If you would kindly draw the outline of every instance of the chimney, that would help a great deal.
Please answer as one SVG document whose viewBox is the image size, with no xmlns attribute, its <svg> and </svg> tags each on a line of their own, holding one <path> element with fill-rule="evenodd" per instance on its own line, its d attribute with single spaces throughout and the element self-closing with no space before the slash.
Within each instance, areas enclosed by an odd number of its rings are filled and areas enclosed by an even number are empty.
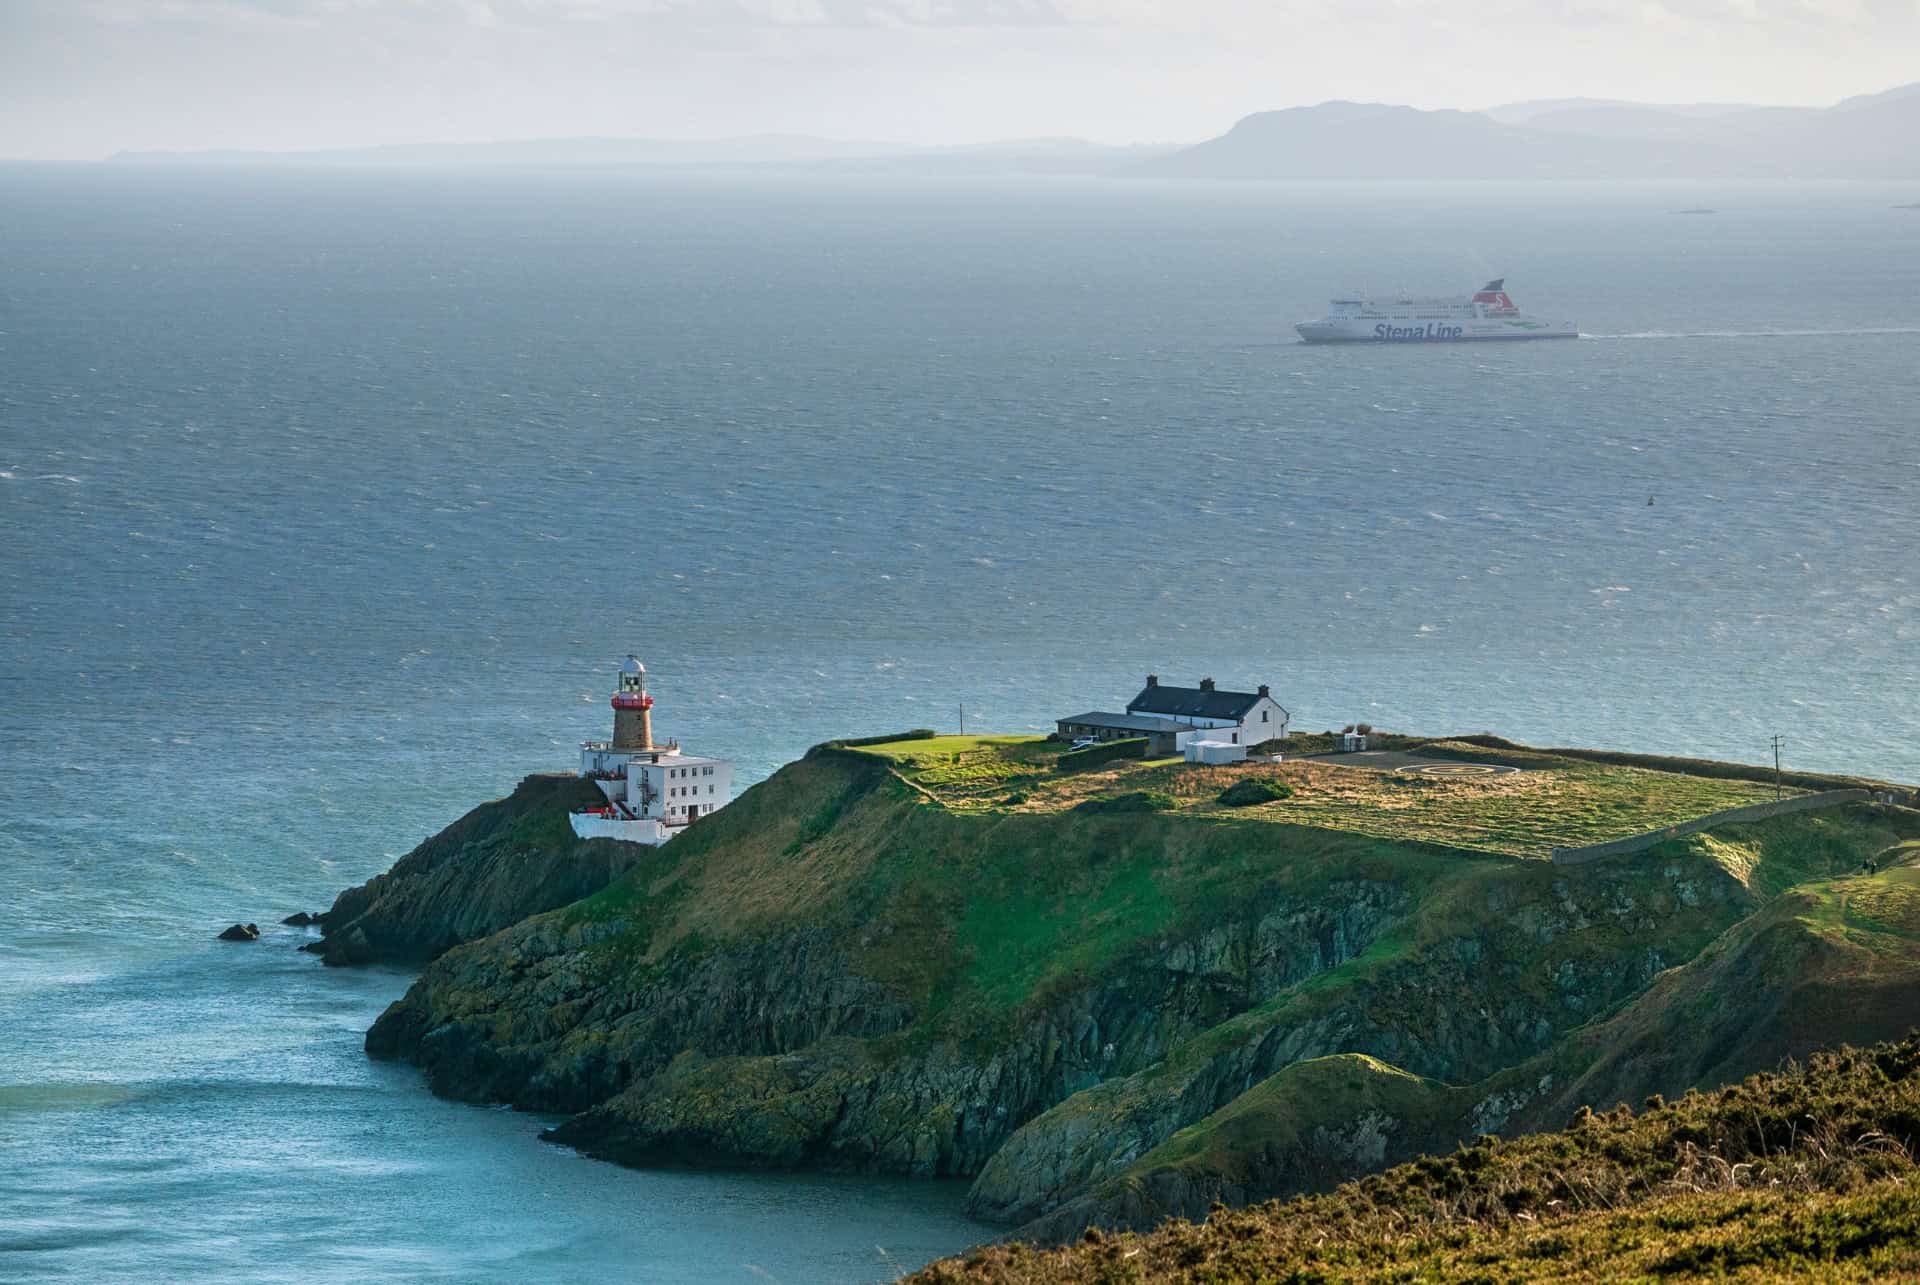
<svg viewBox="0 0 1920 1285">
<path fill-rule="evenodd" d="M 1266 684 L 1261 684 L 1257 690 L 1258 696 L 1264 698 L 1270 698 L 1270 687 Z"/>
<path fill-rule="evenodd" d="M 1210 677 L 1205 677 L 1200 682 L 1200 690 L 1204 692 L 1211 692 L 1215 690 L 1215 680 Z"/>
<path fill-rule="evenodd" d="M 1158 677 L 1154 674 L 1149 674 L 1146 678 L 1146 687 L 1151 688 L 1157 687 L 1158 683 Z"/>
</svg>

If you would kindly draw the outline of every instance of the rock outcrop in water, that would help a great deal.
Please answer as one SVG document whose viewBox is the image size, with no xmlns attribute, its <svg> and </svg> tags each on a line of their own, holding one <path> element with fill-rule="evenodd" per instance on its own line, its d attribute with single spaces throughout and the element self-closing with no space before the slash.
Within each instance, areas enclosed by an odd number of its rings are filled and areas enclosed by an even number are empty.
<svg viewBox="0 0 1920 1285">
<path fill-rule="evenodd" d="M 571 903 L 600 889 L 646 858 L 652 849 L 608 840 L 581 841 L 570 831 L 568 812 L 602 800 L 595 785 L 572 775 L 541 775 L 527 776 L 509 797 L 479 806 L 408 853 L 387 872 L 342 893 L 320 919 L 324 939 L 307 947 L 330 964 L 386 962 L 423 963 L 460 944 L 484 937 L 541 912 Z"/>
<path fill-rule="evenodd" d="M 972 1212 L 1052 1238 L 1315 1187 L 1481 1132 L 1527 1130 L 1587 1093 L 1680 1092 L 1837 1039 L 1899 1034 L 1910 1021 L 1919 921 L 1906 926 L 1902 870 L 1861 941 L 1786 907 L 1825 903 L 1835 874 L 1920 833 L 1920 814 L 1868 806 L 1770 821 L 1679 841 L 1639 857 L 1575 870 L 1229 815 L 952 812 L 869 756 L 822 749 L 763 783 L 593 894 L 445 952 L 368 1033 L 369 1052 L 419 1064 L 438 1094 L 573 1115 L 552 1136 L 609 1160 L 973 1176 Z M 359 905 L 349 893 L 328 917 L 329 938 L 388 903 L 380 923 L 415 924 L 393 882 Z M 487 916 L 454 917 L 455 887 L 499 888 L 503 872 L 466 881 L 423 861 L 438 919 L 476 930 Z M 1871 973 L 1888 982 L 1850 990 L 1847 978 Z"/>
</svg>

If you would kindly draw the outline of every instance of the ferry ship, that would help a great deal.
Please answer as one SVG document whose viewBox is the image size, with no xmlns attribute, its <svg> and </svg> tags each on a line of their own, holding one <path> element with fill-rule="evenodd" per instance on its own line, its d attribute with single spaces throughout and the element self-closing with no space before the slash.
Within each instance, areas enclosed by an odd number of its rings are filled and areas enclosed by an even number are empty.
<svg viewBox="0 0 1920 1285">
<path fill-rule="evenodd" d="M 1305 342 L 1454 342 L 1562 338 L 1576 338 L 1578 333 L 1573 321 L 1548 321 L 1522 313 L 1506 293 L 1503 278 L 1491 281 L 1470 297 L 1415 297 L 1402 295 L 1387 301 L 1353 298 L 1332 300 L 1327 318 L 1299 323 L 1296 328 Z"/>
</svg>

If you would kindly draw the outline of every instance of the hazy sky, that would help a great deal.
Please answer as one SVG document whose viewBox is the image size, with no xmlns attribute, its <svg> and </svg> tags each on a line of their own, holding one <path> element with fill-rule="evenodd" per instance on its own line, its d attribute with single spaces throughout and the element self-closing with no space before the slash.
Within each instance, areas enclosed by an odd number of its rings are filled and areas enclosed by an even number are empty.
<svg viewBox="0 0 1920 1285">
<path fill-rule="evenodd" d="M 1112 142 L 1198 140 L 1252 111 L 1342 98 L 1468 108 L 1533 97 L 1586 95 L 1674 101 L 1731 100 L 1818 104 L 1920 78 L 1920 0 L 0 0 L 0 157 L 94 157 L 123 148 L 296 147 L 592 134 L 687 138 L 778 131 L 942 143 L 1067 133 Z"/>
</svg>

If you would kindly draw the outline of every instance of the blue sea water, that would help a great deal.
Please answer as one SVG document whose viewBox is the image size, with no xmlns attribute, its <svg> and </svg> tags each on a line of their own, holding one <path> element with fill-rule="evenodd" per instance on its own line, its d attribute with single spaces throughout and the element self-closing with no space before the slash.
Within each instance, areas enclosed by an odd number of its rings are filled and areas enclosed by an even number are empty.
<svg viewBox="0 0 1920 1285">
<path fill-rule="evenodd" d="M 359 1037 L 408 975 L 320 969 L 280 927 L 252 948 L 214 944 L 220 926 L 315 908 L 528 771 L 567 767 L 577 740 L 606 730 L 612 664 L 633 649 L 650 664 L 658 727 L 759 777 L 824 738 L 914 725 L 1041 730 L 1060 714 L 1122 705 L 1144 676 L 1270 684 L 1305 729 L 1352 722 L 1760 760 L 1779 731 L 1788 764 L 1920 779 L 1920 439 L 1920 220 L 1913 186 L 996 183 L 559 172 L 477 174 L 18 167 L 0 171 L 0 1279 L 875 1280 L 985 1237 L 950 1184 L 624 1171 L 539 1143 L 539 1118 L 435 1101 L 410 1069 L 367 1062 Z M 1582 341 L 1487 348 L 1304 348 L 1290 326 L 1354 286 L 1453 293 L 1500 274 L 1526 309 L 1577 319 Z"/>
</svg>

